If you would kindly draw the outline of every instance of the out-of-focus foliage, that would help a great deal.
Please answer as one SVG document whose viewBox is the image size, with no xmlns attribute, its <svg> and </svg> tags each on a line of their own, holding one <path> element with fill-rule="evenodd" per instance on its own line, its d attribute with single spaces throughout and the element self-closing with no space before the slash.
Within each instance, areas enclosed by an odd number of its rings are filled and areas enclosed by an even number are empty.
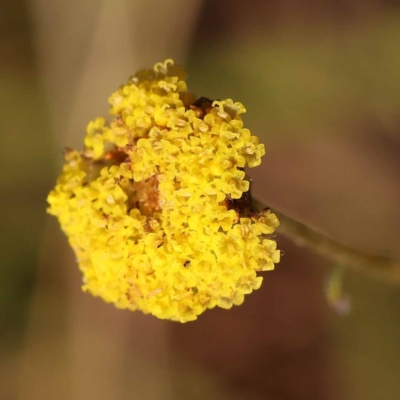
<svg viewBox="0 0 400 400">
<path fill-rule="evenodd" d="M 21 316 L 24 316 L 32 285 L 43 232 L 45 190 L 51 182 L 52 173 L 51 140 L 45 108 L 46 102 L 34 74 L 23 71 L 15 71 L 5 70 L 0 76 L 0 107 L 2 114 L 0 125 L 0 154 L 2 174 L 0 185 L 2 202 L 0 232 L 2 247 L 3 278 L 0 285 L 0 301 L 1 329 L 6 336 L 15 335 L 10 330 L 14 323 L 21 324 Z"/>
<path fill-rule="evenodd" d="M 258 32 L 247 31 L 236 41 L 222 37 L 220 41 L 207 42 L 192 54 L 189 73 L 196 91 L 215 98 L 229 96 L 242 99 L 248 107 L 248 117 L 253 125 L 269 140 L 275 136 L 281 141 L 294 140 L 298 141 L 313 140 L 316 136 L 330 134 L 337 136 L 351 134 L 355 127 L 371 124 L 395 134 L 398 124 L 400 104 L 400 54 L 398 50 L 400 39 L 400 14 L 382 14 L 368 24 L 342 28 L 321 22 L 311 26 L 294 23 L 281 31 L 270 35 Z"/>
</svg>

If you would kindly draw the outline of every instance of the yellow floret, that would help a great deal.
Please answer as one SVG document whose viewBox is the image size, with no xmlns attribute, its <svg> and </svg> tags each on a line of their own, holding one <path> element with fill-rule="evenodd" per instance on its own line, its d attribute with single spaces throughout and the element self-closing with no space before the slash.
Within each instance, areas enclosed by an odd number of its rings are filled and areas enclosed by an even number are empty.
<svg viewBox="0 0 400 400">
<path fill-rule="evenodd" d="M 272 234 L 279 223 L 275 216 L 267 211 L 256 214 L 233 207 L 249 190 L 249 182 L 242 168 L 258 166 L 265 152 L 264 147 L 244 126 L 240 115 L 246 111 L 243 105 L 229 100 L 199 103 L 187 89 L 185 71 L 168 60 L 156 65 L 154 69 L 140 71 L 110 97 L 110 112 L 115 118 L 108 124 L 104 118 L 98 118 L 88 124 L 83 153 L 67 149 L 63 170 L 54 189 L 48 196 L 49 212 L 57 217 L 75 253 L 83 276 L 83 289 L 120 307 L 150 313 L 160 318 L 183 322 L 194 320 L 207 309 L 217 306 L 227 309 L 243 303 L 245 295 L 260 287 L 262 279 L 256 272 L 273 269 L 280 256 L 274 241 L 265 236 Z"/>
</svg>

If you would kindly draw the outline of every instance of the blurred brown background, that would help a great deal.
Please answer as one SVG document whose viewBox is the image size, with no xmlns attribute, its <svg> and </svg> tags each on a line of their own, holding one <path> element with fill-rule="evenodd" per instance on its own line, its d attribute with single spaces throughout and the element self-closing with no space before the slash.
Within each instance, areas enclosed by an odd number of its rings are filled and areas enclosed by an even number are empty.
<svg viewBox="0 0 400 400">
<path fill-rule="evenodd" d="M 88 120 L 107 113 L 107 97 L 135 71 L 170 57 L 189 68 L 189 86 L 200 96 L 241 101 L 246 107 L 245 124 L 266 143 L 267 153 L 261 166 L 249 172 L 254 179 L 254 193 L 266 203 L 305 220 L 336 237 L 368 250 L 399 257 L 400 93 L 400 3 L 392 0 L 301 0 L 243 1 L 157 0 L 69 0 L 16 0 L 2 3 L 0 12 L 1 218 L 2 277 L 0 281 L 0 400 L 241 399 L 300 400 L 304 399 L 395 400 L 400 398 L 400 314 L 400 289 L 347 272 L 344 285 L 353 302 L 350 315 L 338 316 L 326 301 L 325 284 L 333 265 L 277 236 L 285 255 L 275 271 L 266 274 L 262 288 L 247 298 L 243 306 L 227 311 L 215 310 L 205 313 L 198 321 L 182 325 L 120 310 L 80 292 L 80 277 L 72 253 L 54 218 L 45 215 L 46 197 L 60 170 L 64 145 L 79 148 Z"/>
</svg>

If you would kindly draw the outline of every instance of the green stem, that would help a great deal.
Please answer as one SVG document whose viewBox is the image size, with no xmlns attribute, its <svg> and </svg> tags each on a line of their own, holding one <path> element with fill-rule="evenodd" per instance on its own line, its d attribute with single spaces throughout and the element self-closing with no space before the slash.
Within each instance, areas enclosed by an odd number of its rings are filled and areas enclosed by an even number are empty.
<svg viewBox="0 0 400 400">
<path fill-rule="evenodd" d="M 328 236 L 309 226 L 276 210 L 271 211 L 279 218 L 280 224 L 276 232 L 285 236 L 294 242 L 299 246 L 306 247 L 318 254 L 336 263 L 342 264 L 356 271 L 362 272 L 384 281 L 393 283 L 400 284 L 400 261 L 385 256 L 372 254 L 359 250 Z M 253 209 L 260 210 L 267 207 L 259 201 L 253 198 Z"/>
</svg>

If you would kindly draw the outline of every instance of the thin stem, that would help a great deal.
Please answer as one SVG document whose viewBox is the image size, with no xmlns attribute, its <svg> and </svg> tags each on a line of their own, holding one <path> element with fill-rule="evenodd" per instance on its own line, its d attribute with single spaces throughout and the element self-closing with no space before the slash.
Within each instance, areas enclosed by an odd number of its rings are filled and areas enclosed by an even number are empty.
<svg viewBox="0 0 400 400">
<path fill-rule="evenodd" d="M 370 254 L 361 250 L 357 249 L 328 236 L 309 226 L 290 217 L 283 213 L 276 210 L 271 211 L 279 218 L 280 224 L 276 232 L 285 236 L 296 243 L 297 245 L 306 247 L 318 254 L 336 263 L 342 264 L 356 271 L 363 272 L 384 281 L 393 283 L 400 284 L 400 261 L 385 256 Z M 259 201 L 253 198 L 253 209 L 260 210 L 267 207 Z"/>
</svg>

